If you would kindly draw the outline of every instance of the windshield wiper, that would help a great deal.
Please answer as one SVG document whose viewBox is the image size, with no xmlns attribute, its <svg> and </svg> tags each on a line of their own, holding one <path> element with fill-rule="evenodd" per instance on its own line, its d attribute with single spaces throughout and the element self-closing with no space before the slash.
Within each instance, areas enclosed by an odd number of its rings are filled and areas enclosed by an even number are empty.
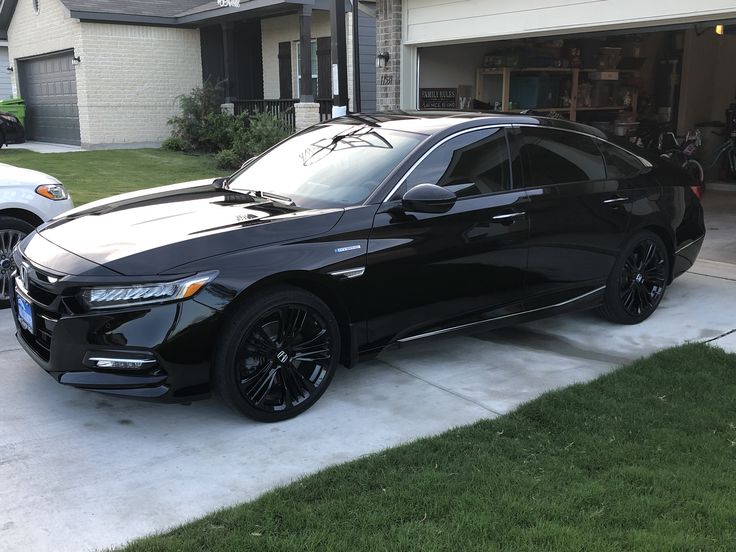
<svg viewBox="0 0 736 552">
<path fill-rule="evenodd" d="M 296 206 L 296 205 L 292 198 L 282 195 L 271 192 L 258 190 L 236 190 L 241 193 L 251 194 L 256 197 L 263 199 L 271 200 L 286 204 L 292 206 Z"/>
<path fill-rule="evenodd" d="M 228 186 L 229 182 L 229 178 L 223 177 L 225 178 L 218 178 L 213 181 L 213 186 L 216 190 L 248 197 L 253 201 L 256 201 L 252 198 L 258 198 L 267 201 L 275 201 L 296 207 L 296 205 L 292 198 L 271 192 L 259 190 L 245 189 L 235 189 Z"/>
</svg>

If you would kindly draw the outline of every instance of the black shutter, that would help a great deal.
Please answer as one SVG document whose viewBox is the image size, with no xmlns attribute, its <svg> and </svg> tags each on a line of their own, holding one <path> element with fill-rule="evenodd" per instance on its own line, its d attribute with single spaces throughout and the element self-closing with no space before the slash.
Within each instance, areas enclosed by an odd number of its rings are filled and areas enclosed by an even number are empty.
<svg viewBox="0 0 736 552">
<path fill-rule="evenodd" d="M 279 42 L 279 51 L 278 55 L 279 61 L 279 75 L 280 99 L 293 99 L 292 86 L 291 48 L 291 42 Z"/>
<path fill-rule="evenodd" d="M 332 74 L 331 63 L 331 37 L 323 37 L 317 39 L 317 60 L 318 88 L 316 96 L 319 99 L 332 99 L 332 83 L 331 78 Z"/>
</svg>

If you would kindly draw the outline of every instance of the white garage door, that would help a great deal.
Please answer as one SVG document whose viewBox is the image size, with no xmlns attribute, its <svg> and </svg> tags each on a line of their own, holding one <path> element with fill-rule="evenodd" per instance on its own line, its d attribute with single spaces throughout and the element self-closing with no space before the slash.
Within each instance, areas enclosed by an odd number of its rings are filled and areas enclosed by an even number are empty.
<svg viewBox="0 0 736 552">
<path fill-rule="evenodd" d="M 49 142 L 80 145 L 80 134 L 75 67 L 72 63 L 73 52 L 69 51 L 31 59 L 18 61 L 20 93 L 26 104 L 26 135 L 28 139 Z"/>
<path fill-rule="evenodd" d="M 513 2 L 482 0 L 405 0 L 406 35 L 404 39 L 406 44 L 427 44 L 441 42 L 454 42 L 492 38 L 534 36 L 562 34 L 566 31 L 594 31 L 707 21 L 717 18 L 731 19 L 736 18 L 736 3 L 732 0 L 566 0 L 517 0 Z"/>
</svg>

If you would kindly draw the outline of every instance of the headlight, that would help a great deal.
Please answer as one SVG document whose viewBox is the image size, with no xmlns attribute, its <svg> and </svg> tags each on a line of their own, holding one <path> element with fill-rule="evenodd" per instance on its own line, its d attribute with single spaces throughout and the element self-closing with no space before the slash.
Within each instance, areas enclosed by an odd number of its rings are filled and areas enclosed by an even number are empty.
<svg viewBox="0 0 736 552">
<path fill-rule="evenodd" d="M 95 309 L 116 308 L 174 301 L 188 299 L 196 295 L 203 287 L 217 276 L 217 272 L 208 272 L 175 281 L 156 283 L 114 287 L 100 287 L 84 289 L 82 293 L 82 298 L 89 309 Z"/>
<path fill-rule="evenodd" d="M 48 199 L 56 201 L 66 200 L 69 196 L 65 189 L 63 185 L 59 184 L 49 184 L 43 185 L 37 187 L 35 191 L 38 194 Z"/>
</svg>

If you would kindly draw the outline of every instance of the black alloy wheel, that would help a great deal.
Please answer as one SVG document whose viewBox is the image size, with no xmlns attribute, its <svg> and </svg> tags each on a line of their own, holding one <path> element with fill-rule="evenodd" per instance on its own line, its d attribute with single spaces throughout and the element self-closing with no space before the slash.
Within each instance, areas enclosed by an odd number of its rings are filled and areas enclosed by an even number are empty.
<svg viewBox="0 0 736 552">
<path fill-rule="evenodd" d="M 337 322 L 327 306 L 315 295 L 296 288 L 275 288 L 259 297 L 237 313 L 223 335 L 216 354 L 214 380 L 216 388 L 230 406 L 254 419 L 267 422 L 285 420 L 301 413 L 313 405 L 324 392 L 331 381 L 339 362 L 340 338 Z"/>
<path fill-rule="evenodd" d="M 646 231 L 636 236 L 621 253 L 613 269 L 607 285 L 602 313 L 612 321 L 625 324 L 634 324 L 645 320 L 656 310 L 664 295 L 669 277 L 669 257 L 663 242 L 656 234 Z"/>
<path fill-rule="evenodd" d="M 10 291 L 13 284 L 13 280 L 12 276 L 16 268 L 13 256 L 13 251 L 17 244 L 25 238 L 29 233 L 33 231 L 33 226 L 22 220 L 10 217 L 0 217 L 0 308 L 7 308 L 9 304 Z"/>
</svg>

